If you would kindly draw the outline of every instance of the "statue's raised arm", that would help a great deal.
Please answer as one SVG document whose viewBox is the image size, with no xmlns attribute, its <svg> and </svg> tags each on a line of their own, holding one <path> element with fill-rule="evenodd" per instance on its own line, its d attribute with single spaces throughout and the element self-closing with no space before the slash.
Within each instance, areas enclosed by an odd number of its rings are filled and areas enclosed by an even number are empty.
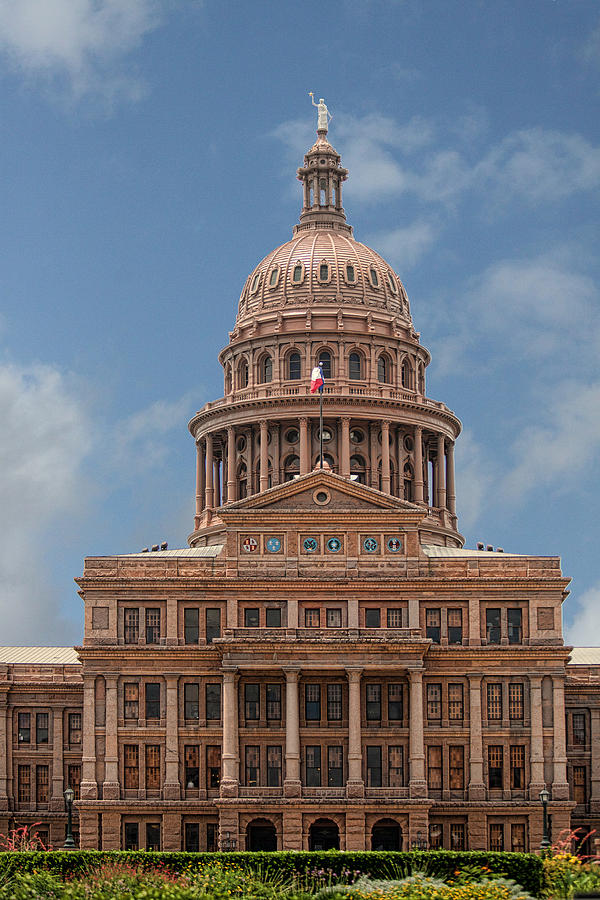
<svg viewBox="0 0 600 900">
<path fill-rule="evenodd" d="M 326 133 L 328 130 L 328 124 L 332 117 L 328 110 L 328 109 L 323 98 L 320 98 L 319 103 L 315 103 L 313 92 L 309 92 L 311 99 L 312 105 L 318 109 L 318 118 L 317 131 L 320 132 L 322 131 Z"/>
</svg>

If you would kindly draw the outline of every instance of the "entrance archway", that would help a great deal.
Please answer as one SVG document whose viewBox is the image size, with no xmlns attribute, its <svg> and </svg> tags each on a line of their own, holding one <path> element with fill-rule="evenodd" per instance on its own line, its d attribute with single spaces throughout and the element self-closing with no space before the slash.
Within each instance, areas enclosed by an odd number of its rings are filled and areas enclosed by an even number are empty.
<svg viewBox="0 0 600 900">
<path fill-rule="evenodd" d="M 331 820 L 327 819 L 319 819 L 311 825 L 309 831 L 309 850 L 314 851 L 335 849 L 336 850 L 340 849 L 339 827 Z"/>
<path fill-rule="evenodd" d="M 402 830 L 399 824 L 395 820 L 389 819 L 378 820 L 372 827 L 371 836 L 371 850 L 376 851 L 397 851 L 402 849 Z"/>
<path fill-rule="evenodd" d="M 277 838 L 275 826 L 268 819 L 256 819 L 248 824 L 246 831 L 246 849 L 249 851 L 273 851 L 277 850 Z"/>
</svg>

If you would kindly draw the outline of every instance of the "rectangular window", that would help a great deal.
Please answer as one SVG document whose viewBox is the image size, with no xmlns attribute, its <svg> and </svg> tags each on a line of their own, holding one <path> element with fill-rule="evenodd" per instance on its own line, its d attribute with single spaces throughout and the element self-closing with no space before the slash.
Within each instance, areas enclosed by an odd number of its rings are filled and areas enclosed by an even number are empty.
<svg viewBox="0 0 600 900">
<path fill-rule="evenodd" d="M 306 608 L 304 612 L 305 612 L 305 628 L 319 628 L 320 624 L 320 610 L 317 608 Z"/>
<path fill-rule="evenodd" d="M 342 746 L 329 746 L 327 750 L 328 758 L 328 787 L 343 787 L 343 750 Z"/>
<path fill-rule="evenodd" d="M 381 721 L 381 684 L 366 684 L 366 717 L 368 721 Z"/>
<path fill-rule="evenodd" d="M 511 852 L 526 852 L 526 829 L 524 823 L 511 823 Z"/>
<path fill-rule="evenodd" d="M 328 721 L 340 721 L 342 718 L 342 684 L 327 684 L 327 717 Z"/>
<path fill-rule="evenodd" d="M 218 789 L 220 785 L 221 775 L 221 748 L 218 746 L 207 746 L 206 750 L 207 760 L 207 789 L 211 790 Z"/>
<path fill-rule="evenodd" d="M 139 789 L 139 748 L 137 744 L 135 745 L 124 745 L 124 786 L 126 790 L 135 790 Z"/>
<path fill-rule="evenodd" d="M 427 771 L 428 787 L 433 790 L 442 790 L 442 746 L 428 746 L 427 751 Z"/>
<path fill-rule="evenodd" d="M 508 639 L 509 644 L 520 644 L 522 641 L 522 610 L 519 608 L 508 608 L 507 613 Z"/>
<path fill-rule="evenodd" d="M 48 713 L 37 713 L 36 718 L 36 744 L 48 744 L 48 729 L 49 717 Z"/>
<path fill-rule="evenodd" d="M 450 683 L 448 686 L 448 718 L 452 721 L 462 721 L 464 717 L 463 684 L 459 683 Z"/>
<path fill-rule="evenodd" d="M 462 851 L 466 850 L 466 829 L 464 823 L 450 823 L 450 849 L 454 851 Z"/>
<path fill-rule="evenodd" d="M 266 689 L 266 698 L 267 708 L 266 712 L 268 721 L 281 721 L 281 684 L 267 684 Z"/>
<path fill-rule="evenodd" d="M 502 823 L 491 823 L 489 826 L 489 846 L 491 851 L 504 851 L 504 827 Z"/>
<path fill-rule="evenodd" d="M 498 721 L 502 719 L 502 683 L 487 683 L 487 718 L 491 721 Z"/>
<path fill-rule="evenodd" d="M 381 610 L 378 608 L 365 608 L 365 628 L 380 628 L 381 624 Z"/>
<path fill-rule="evenodd" d="M 160 851 L 160 823 L 146 823 L 146 851 Z"/>
<path fill-rule="evenodd" d="M 27 803 L 31 802 L 31 782 L 30 765 L 18 765 L 18 798 L 20 803 Z"/>
<path fill-rule="evenodd" d="M 160 790 L 160 745 L 146 745 L 145 750 L 145 786 L 147 790 Z"/>
<path fill-rule="evenodd" d="M 256 683 L 246 683 L 244 686 L 245 710 L 245 720 L 260 720 L 260 684 Z"/>
<path fill-rule="evenodd" d="M 427 705 L 427 717 L 429 721 L 440 721 L 442 716 L 441 689 L 441 684 L 437 683 L 428 683 L 426 687 Z"/>
<path fill-rule="evenodd" d="M 274 628 L 281 628 L 281 608 L 276 607 L 272 608 L 266 608 L 266 626 Z"/>
<path fill-rule="evenodd" d="M 206 638 L 206 643 L 208 644 L 212 643 L 214 639 L 220 637 L 221 631 L 221 610 L 218 608 L 208 608 L 205 612 Z"/>
<path fill-rule="evenodd" d="M 464 746 L 449 746 L 449 786 L 450 790 L 455 790 L 460 791 L 464 790 Z"/>
<path fill-rule="evenodd" d="M 67 768 L 67 787 L 72 787 L 74 794 L 74 799 L 79 801 L 80 797 L 81 769 L 81 765 L 69 765 Z"/>
<path fill-rule="evenodd" d="M 441 824 L 435 823 L 429 823 L 429 849 L 436 850 L 443 849 L 443 828 Z"/>
<path fill-rule="evenodd" d="M 260 623 L 259 622 L 259 614 L 260 612 L 258 608 L 246 608 L 244 611 L 244 626 L 248 628 L 258 628 Z"/>
<path fill-rule="evenodd" d="M 403 721 L 403 688 L 402 684 L 394 683 L 388 683 L 388 708 L 387 713 L 389 721 Z"/>
<path fill-rule="evenodd" d="M 320 721 L 321 717 L 321 690 L 319 684 L 305 684 L 305 719 L 308 721 Z"/>
<path fill-rule="evenodd" d="M 318 745 L 310 745 L 305 747 L 306 773 L 306 787 L 321 787 L 321 747 Z"/>
<path fill-rule="evenodd" d="M 488 776 L 490 789 L 503 789 L 503 747 L 499 745 L 492 745 L 488 747 Z"/>
<path fill-rule="evenodd" d="M 139 608 L 124 608 L 124 640 L 126 644 L 137 644 L 139 639 Z"/>
<path fill-rule="evenodd" d="M 486 638 L 488 644 L 499 644 L 501 637 L 501 612 L 499 608 L 486 609 Z"/>
<path fill-rule="evenodd" d="M 282 746 L 267 746 L 267 786 L 272 787 L 281 787 L 282 783 Z"/>
<path fill-rule="evenodd" d="M 509 683 L 509 716 L 510 720 L 517 721 L 523 720 L 524 716 L 524 685 L 521 683 Z"/>
<path fill-rule="evenodd" d="M 523 790 L 525 786 L 525 747 L 522 745 L 512 745 L 510 748 L 510 769 L 511 789 L 518 790 Z"/>
<path fill-rule="evenodd" d="M 186 852 L 198 852 L 200 849 L 200 827 L 199 823 L 186 822 L 184 826 L 184 848 Z"/>
<path fill-rule="evenodd" d="M 403 628 L 402 621 L 402 608 L 398 607 L 396 608 L 387 608 L 387 628 Z"/>
<path fill-rule="evenodd" d="M 441 609 L 426 609 L 425 613 L 426 627 L 426 637 L 436 643 L 440 643 L 441 633 Z"/>
<path fill-rule="evenodd" d="M 328 608 L 326 611 L 326 626 L 329 628 L 341 628 L 342 624 L 342 610 L 338 608 Z"/>
<path fill-rule="evenodd" d="M 146 644 L 158 644 L 160 640 L 160 608 L 148 608 L 145 610 L 146 630 Z"/>
<path fill-rule="evenodd" d="M 145 688 L 145 719 L 160 719 L 160 683 L 146 683 Z"/>
<path fill-rule="evenodd" d="M 82 713 L 69 713 L 68 718 L 68 741 L 70 745 L 79 745 L 82 741 Z"/>
<path fill-rule="evenodd" d="M 220 720 L 221 716 L 221 683 L 210 683 L 206 685 L 205 691 L 206 703 L 206 720 Z"/>
<path fill-rule="evenodd" d="M 195 745 L 186 745 L 184 748 L 184 783 L 186 789 L 195 789 L 199 788 L 199 747 Z"/>
<path fill-rule="evenodd" d="M 245 748 L 245 782 L 246 786 L 259 786 L 260 756 L 260 747 L 256 745 L 247 745 Z"/>
<path fill-rule="evenodd" d="M 404 761 L 403 746 L 388 746 L 388 781 L 390 787 L 400 787 L 404 785 L 403 763 Z"/>
<path fill-rule="evenodd" d="M 184 718 L 187 720 L 199 720 L 199 684 L 191 682 L 193 683 L 184 683 Z"/>
<path fill-rule="evenodd" d="M 186 607 L 184 610 L 184 640 L 185 644 L 198 644 L 199 640 L 199 608 Z"/>
<path fill-rule="evenodd" d="M 380 746 L 366 746 L 367 770 L 367 787 L 382 787 L 382 755 Z"/>
<path fill-rule="evenodd" d="M 36 768 L 36 800 L 38 804 L 43 803 L 45 804 L 49 802 L 49 765 L 38 765 Z"/>
<path fill-rule="evenodd" d="M 462 644 L 463 639 L 462 618 L 462 609 L 458 608 L 453 608 L 447 610 L 448 622 L 448 640 L 449 644 Z"/>
<path fill-rule="evenodd" d="M 139 685 L 136 683 L 124 683 L 124 719 L 137 721 L 139 716 Z"/>
<path fill-rule="evenodd" d="M 218 824 L 210 821 L 206 826 L 207 841 L 206 846 L 207 851 L 214 852 L 218 850 Z"/>
<path fill-rule="evenodd" d="M 124 824 L 124 850 L 139 850 L 139 828 L 138 823 L 130 822 Z"/>
<path fill-rule="evenodd" d="M 31 735 L 31 726 L 30 728 L 31 717 L 30 713 L 18 713 L 18 743 L 30 743 Z"/>
<path fill-rule="evenodd" d="M 587 803 L 586 782 L 586 766 L 573 766 L 573 798 L 576 803 Z"/>
<path fill-rule="evenodd" d="M 585 714 L 581 713 L 573 713 L 572 718 L 573 740 L 573 745 L 585 745 L 586 741 L 586 727 Z"/>
</svg>

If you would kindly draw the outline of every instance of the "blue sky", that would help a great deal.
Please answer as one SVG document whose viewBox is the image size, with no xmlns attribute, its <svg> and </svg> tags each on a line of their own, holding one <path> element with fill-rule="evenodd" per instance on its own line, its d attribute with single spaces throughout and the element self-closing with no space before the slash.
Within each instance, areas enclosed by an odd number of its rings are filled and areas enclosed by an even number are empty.
<svg viewBox="0 0 600 900">
<path fill-rule="evenodd" d="M 315 119 L 307 91 L 324 96 L 333 115 L 329 136 L 350 170 L 344 205 L 357 237 L 381 252 L 398 271 L 409 293 L 415 324 L 434 359 L 428 371 L 428 394 L 453 408 L 465 425 L 457 450 L 459 519 L 469 547 L 479 540 L 516 552 L 562 555 L 564 572 L 575 580 L 564 611 L 569 637 L 579 644 L 600 644 L 600 576 L 597 569 L 600 434 L 598 194 L 600 183 L 600 4 L 595 0 L 342 0 L 334 4 L 170 0 L 0 0 L 0 225 L 0 499 L 3 539 L 0 548 L 1 643 L 71 643 L 82 639 L 81 605 L 72 578 L 81 572 L 84 555 L 134 551 L 162 540 L 182 547 L 192 526 L 195 459 L 186 421 L 205 401 L 222 396 L 222 373 L 216 358 L 233 324 L 239 293 L 248 273 L 269 250 L 288 239 L 301 205 L 295 170 L 314 135 Z"/>
</svg>

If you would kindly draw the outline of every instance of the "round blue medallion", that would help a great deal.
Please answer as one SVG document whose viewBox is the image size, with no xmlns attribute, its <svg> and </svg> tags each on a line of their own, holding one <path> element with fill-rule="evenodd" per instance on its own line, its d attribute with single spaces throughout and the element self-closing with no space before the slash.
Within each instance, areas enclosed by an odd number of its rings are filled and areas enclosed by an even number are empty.
<svg viewBox="0 0 600 900">
<path fill-rule="evenodd" d="M 266 546 L 269 552 L 275 553 L 280 551 L 281 547 L 281 542 L 277 537 L 272 537 L 268 539 Z"/>
<path fill-rule="evenodd" d="M 397 537 L 392 537 L 387 541 L 387 546 L 390 552 L 400 552 L 402 545 L 401 539 Z"/>
<path fill-rule="evenodd" d="M 327 547 L 330 552 L 337 552 L 341 549 L 342 545 L 340 539 L 334 537 L 327 540 Z"/>
<path fill-rule="evenodd" d="M 315 552 L 318 548 L 318 541 L 314 538 L 306 538 L 303 542 L 303 549 L 308 553 Z"/>
<path fill-rule="evenodd" d="M 375 538 L 369 537 L 364 540 L 363 544 L 364 550 L 370 553 L 376 552 L 378 548 L 378 542 Z"/>
</svg>

